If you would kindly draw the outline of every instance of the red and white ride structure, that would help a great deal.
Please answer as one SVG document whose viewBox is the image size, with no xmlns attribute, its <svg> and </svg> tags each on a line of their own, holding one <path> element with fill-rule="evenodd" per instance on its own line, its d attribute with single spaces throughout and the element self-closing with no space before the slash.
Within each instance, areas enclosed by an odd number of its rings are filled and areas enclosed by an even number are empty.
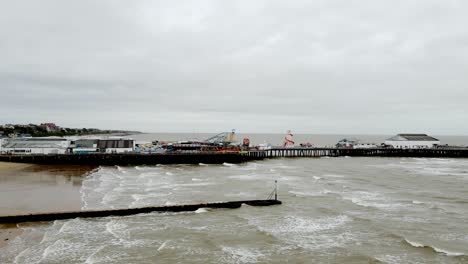
<svg viewBox="0 0 468 264">
<path fill-rule="evenodd" d="M 283 146 L 284 147 L 294 147 L 295 142 L 293 140 L 293 135 L 290 130 L 288 130 L 286 135 L 284 139 Z"/>
</svg>

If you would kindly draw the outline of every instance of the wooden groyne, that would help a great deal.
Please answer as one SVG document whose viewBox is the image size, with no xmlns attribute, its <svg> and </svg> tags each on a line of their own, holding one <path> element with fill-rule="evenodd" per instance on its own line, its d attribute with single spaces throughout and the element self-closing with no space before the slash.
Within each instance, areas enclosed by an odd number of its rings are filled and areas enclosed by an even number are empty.
<svg viewBox="0 0 468 264">
<path fill-rule="evenodd" d="M 32 222 L 49 221 L 78 218 L 89 218 L 115 216 L 124 216 L 156 212 L 174 212 L 195 211 L 201 208 L 222 209 L 220 208 L 231 209 L 240 208 L 244 204 L 252 206 L 269 206 L 282 204 L 282 202 L 278 200 L 269 199 L 267 200 L 255 200 L 235 201 L 211 203 L 166 206 L 154 207 L 131 208 L 125 209 L 101 210 L 84 211 L 64 212 L 45 213 L 21 215 L 0 216 L 0 223 L 11 223 Z"/>
<path fill-rule="evenodd" d="M 168 164 L 212 164 L 235 163 L 240 163 L 265 158 L 256 156 L 245 155 L 238 153 L 200 152 L 198 153 L 175 153 L 153 154 L 141 154 L 133 153 L 111 154 L 104 153 L 84 154 L 40 154 L 18 155 L 0 155 L 0 161 L 9 162 L 41 164 L 47 164 L 51 165 L 55 164 L 66 165 L 111 165 L 145 165 Z"/>
</svg>

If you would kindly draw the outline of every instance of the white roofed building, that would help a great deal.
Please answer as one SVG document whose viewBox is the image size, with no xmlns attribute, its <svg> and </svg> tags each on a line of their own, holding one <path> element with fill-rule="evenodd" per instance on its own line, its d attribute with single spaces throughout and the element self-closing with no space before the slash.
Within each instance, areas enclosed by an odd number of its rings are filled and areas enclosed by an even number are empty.
<svg viewBox="0 0 468 264">
<path fill-rule="evenodd" d="M 69 141 L 65 138 L 49 137 L 39 137 L 35 138 L 24 138 L 8 139 L 3 141 L 2 152 L 13 154 L 62 154 L 66 153 L 69 145 Z"/>
<path fill-rule="evenodd" d="M 426 134 L 399 134 L 390 138 L 385 141 L 385 145 L 394 147 L 395 148 L 417 149 L 424 148 L 431 148 L 440 145 L 440 141 L 437 139 Z"/>
</svg>

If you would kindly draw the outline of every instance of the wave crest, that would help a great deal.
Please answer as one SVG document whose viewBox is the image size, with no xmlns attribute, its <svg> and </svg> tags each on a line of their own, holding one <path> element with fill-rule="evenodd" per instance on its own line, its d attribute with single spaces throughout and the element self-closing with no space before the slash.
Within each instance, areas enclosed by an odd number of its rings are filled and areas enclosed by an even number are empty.
<svg viewBox="0 0 468 264">
<path fill-rule="evenodd" d="M 443 254 L 447 256 L 452 256 L 456 257 L 463 256 L 468 256 L 464 253 L 448 251 L 449 250 L 439 248 L 431 245 L 427 245 L 417 242 L 406 239 L 403 241 L 410 245 L 417 248 L 424 248 L 429 249 L 436 253 Z"/>
</svg>

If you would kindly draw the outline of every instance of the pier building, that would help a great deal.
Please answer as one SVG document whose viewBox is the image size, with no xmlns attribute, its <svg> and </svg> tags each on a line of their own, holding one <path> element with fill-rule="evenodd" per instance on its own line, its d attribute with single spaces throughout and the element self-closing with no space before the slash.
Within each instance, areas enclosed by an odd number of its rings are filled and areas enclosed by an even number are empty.
<svg viewBox="0 0 468 264">
<path fill-rule="evenodd" d="M 65 154 L 69 146 L 69 142 L 66 138 L 52 137 L 45 137 L 43 138 L 24 138 L 8 139 L 1 141 L 5 143 L 3 143 L 2 152 L 6 153 L 17 154 Z"/>
<path fill-rule="evenodd" d="M 358 144 L 359 140 L 355 138 L 344 138 L 339 141 L 338 142 L 336 145 L 337 148 L 353 148 L 354 146 L 354 145 Z"/>
<path fill-rule="evenodd" d="M 97 139 L 79 139 L 77 140 L 72 140 L 70 143 L 70 152 L 73 153 L 81 154 L 88 153 L 93 153 L 98 152 L 98 147 L 97 145 L 99 140 Z"/>
<path fill-rule="evenodd" d="M 100 152 L 111 153 L 122 153 L 133 152 L 135 148 L 135 145 L 134 140 L 128 139 L 101 139 L 103 140 L 98 140 L 97 146 L 100 151 Z"/>
<path fill-rule="evenodd" d="M 437 139 L 426 134 L 399 134 L 390 138 L 385 141 L 385 145 L 390 146 L 394 148 L 419 149 L 424 148 L 432 148 L 440 145 L 440 141 Z"/>
</svg>

